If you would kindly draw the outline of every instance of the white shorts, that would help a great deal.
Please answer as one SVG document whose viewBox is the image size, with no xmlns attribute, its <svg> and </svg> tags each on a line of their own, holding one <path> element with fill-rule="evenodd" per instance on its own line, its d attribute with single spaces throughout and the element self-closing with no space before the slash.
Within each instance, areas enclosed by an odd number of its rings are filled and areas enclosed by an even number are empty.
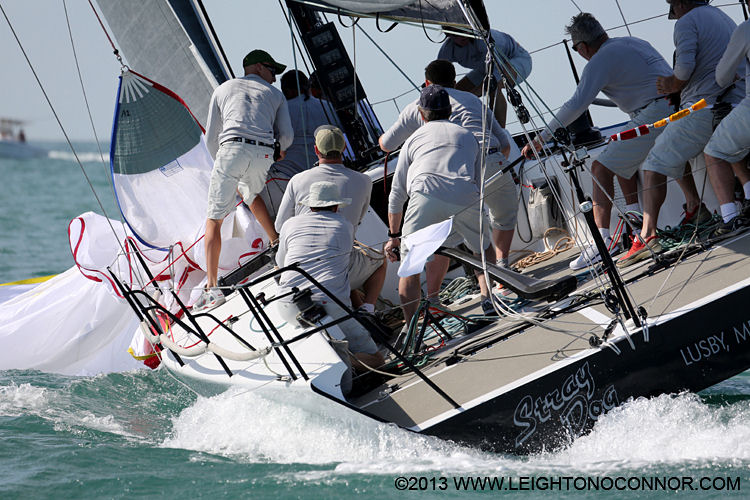
<svg viewBox="0 0 750 500">
<path fill-rule="evenodd" d="M 410 196 L 405 215 L 402 231 L 404 237 L 418 230 L 433 224 L 444 221 L 453 216 L 452 233 L 445 242 L 445 246 L 457 246 L 463 240 L 472 252 L 480 253 L 481 249 L 479 227 L 480 212 L 479 207 L 479 199 L 477 194 L 476 202 L 468 207 L 447 202 L 415 191 Z M 485 249 L 490 243 L 489 222 L 487 219 L 483 226 Z M 403 258 L 409 250 L 402 244 L 400 249 Z"/>
<path fill-rule="evenodd" d="M 733 163 L 741 161 L 750 151 L 750 99 L 746 98 L 727 115 L 720 123 L 714 132 L 704 150 L 707 155 Z"/>
<path fill-rule="evenodd" d="M 351 289 L 358 289 L 362 287 L 367 279 L 381 267 L 385 260 L 385 255 L 379 251 L 361 244 L 355 241 L 354 247 L 351 253 L 349 268 L 348 273 Z"/>
<path fill-rule="evenodd" d="M 711 137 L 713 132 L 712 122 L 713 118 L 711 110 L 707 108 L 703 108 L 677 121 L 667 124 L 664 131 L 656 140 L 643 165 L 642 169 L 656 172 L 671 178 L 680 178 L 684 175 L 685 165 L 689 160 L 701 153 Z"/>
<path fill-rule="evenodd" d="M 253 200 L 264 188 L 268 171 L 273 161 L 273 149 L 268 147 L 237 142 L 227 142 L 219 146 L 211 175 L 208 193 L 208 200 L 207 219 L 221 220 L 229 214 L 235 205 L 235 193 L 239 190 L 245 202 L 249 205 Z"/>
<path fill-rule="evenodd" d="M 484 190 L 484 204 L 488 208 L 490 216 L 490 222 L 492 229 L 505 230 L 513 230 L 516 226 L 519 203 L 517 187 L 510 172 L 506 172 L 485 185 Z M 486 163 L 485 181 L 497 173 L 506 165 L 505 157 L 500 151 L 487 156 Z"/>
<path fill-rule="evenodd" d="M 665 127 L 652 129 L 647 134 L 631 139 L 619 141 L 613 141 L 607 144 L 596 160 L 617 175 L 629 179 L 636 173 L 654 145 L 657 139 L 665 129 Z M 666 99 L 657 99 L 643 108 L 633 113 L 623 130 L 628 130 L 646 124 L 650 124 L 669 116 L 673 111 Z"/>
</svg>

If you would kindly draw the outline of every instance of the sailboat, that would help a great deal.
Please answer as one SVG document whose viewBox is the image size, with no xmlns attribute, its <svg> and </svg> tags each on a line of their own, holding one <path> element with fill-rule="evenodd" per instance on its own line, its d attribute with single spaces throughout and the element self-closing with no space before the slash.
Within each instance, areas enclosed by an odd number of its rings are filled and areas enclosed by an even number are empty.
<svg viewBox="0 0 750 500">
<path fill-rule="evenodd" d="M 0 158 L 22 159 L 34 158 L 44 156 L 48 153 L 44 149 L 31 145 L 27 143 L 25 133 L 22 128 L 25 123 L 24 121 L 10 118 L 0 118 Z"/>
<path fill-rule="evenodd" d="M 518 272 L 501 268 L 456 249 L 443 248 L 438 251 L 469 268 L 481 269 L 511 295 L 498 297 L 499 319 L 483 318 L 477 294 L 451 298 L 451 304 L 436 310 L 422 303 L 422 317 L 397 344 L 391 340 L 403 325 L 379 322 L 339 304 L 389 352 L 386 365 L 353 375 L 343 343 L 342 323 L 311 310 L 291 310 L 281 305 L 276 277 L 282 272 L 298 272 L 334 301 L 338 300 L 298 265 L 274 270 L 272 250 L 262 243 L 220 280 L 227 303 L 196 315 L 190 309 L 191 270 L 201 264 L 180 259 L 188 250 L 173 241 L 196 241 L 193 225 L 160 241 L 172 215 L 155 225 L 148 217 L 161 209 L 124 201 L 142 175 L 167 181 L 193 172 L 192 181 L 199 184 L 207 169 L 200 130 L 212 88 L 233 75 L 200 0 L 153 0 L 137 3 L 97 0 L 129 65 L 122 79 L 111 157 L 116 190 L 128 228 L 118 261 L 100 266 L 95 276 L 130 306 L 138 319 L 142 341 L 164 368 L 199 392 L 211 394 L 232 386 L 281 394 L 293 401 L 297 391 L 313 392 L 324 401 L 409 430 L 492 449 L 522 453 L 565 445 L 591 428 L 602 414 L 633 398 L 704 389 L 750 368 L 750 316 L 743 306 L 750 300 L 750 234 L 741 232 L 716 243 L 694 234 L 683 246 L 619 272 L 610 261 L 572 276 L 566 263 L 578 254 L 574 247 Z M 352 148 L 349 165 L 368 174 L 373 181 L 372 207 L 357 233 L 364 244 L 376 245 L 386 240 L 384 192 L 390 179 L 383 154 L 376 146 L 381 127 L 329 16 L 374 17 L 379 20 L 405 23 L 459 28 L 487 40 L 489 23 L 481 0 L 422 1 L 287 0 L 285 7 Z M 536 162 L 526 162 L 521 178 L 537 180 L 550 195 L 542 205 L 542 221 L 558 220 L 575 241 L 584 241 L 594 234 L 583 215 L 587 200 L 583 191 L 591 186 L 590 164 L 605 143 L 598 135 L 579 130 L 559 136 L 554 150 Z M 158 138 L 142 130 L 139 112 L 147 114 L 152 123 L 169 128 L 172 162 L 154 142 Z M 529 87 L 519 88 L 526 106 L 542 107 Z M 664 215 L 679 213 L 677 196 L 670 196 Z M 165 162 L 145 161 L 141 151 L 157 151 Z M 544 210 L 550 197 L 560 206 L 554 218 Z M 394 298 L 395 276 L 390 273 L 384 294 Z M 530 249 L 545 250 L 545 238 L 537 235 Z M 163 32 L 163 44 L 143 35 Z M 604 137 L 619 130 L 615 127 L 601 129 Z M 252 223 L 245 223 L 245 234 L 253 235 Z M 494 65 L 505 63 L 493 53 Z M 232 223 L 231 236 L 242 222 Z M 529 130 L 518 141 L 529 140 Z"/>
</svg>

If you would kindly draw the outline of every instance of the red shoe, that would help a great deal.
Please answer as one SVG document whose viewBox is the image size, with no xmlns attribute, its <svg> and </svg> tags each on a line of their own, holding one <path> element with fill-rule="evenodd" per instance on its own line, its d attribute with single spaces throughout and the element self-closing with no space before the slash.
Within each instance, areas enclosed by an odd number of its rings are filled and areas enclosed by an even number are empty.
<svg viewBox="0 0 750 500">
<path fill-rule="evenodd" d="M 703 223 L 707 222 L 711 220 L 713 216 L 707 208 L 704 203 L 702 203 L 692 211 L 688 211 L 685 203 L 683 206 L 685 217 L 680 221 L 680 226 L 687 224 L 699 225 Z"/>
<path fill-rule="evenodd" d="M 646 238 L 645 244 L 642 242 L 640 237 L 632 237 L 633 242 L 627 254 L 622 257 L 618 260 L 616 265 L 621 268 L 626 267 L 641 260 L 645 259 L 651 256 L 651 252 L 658 253 L 662 251 L 662 247 L 656 235 Z"/>
</svg>

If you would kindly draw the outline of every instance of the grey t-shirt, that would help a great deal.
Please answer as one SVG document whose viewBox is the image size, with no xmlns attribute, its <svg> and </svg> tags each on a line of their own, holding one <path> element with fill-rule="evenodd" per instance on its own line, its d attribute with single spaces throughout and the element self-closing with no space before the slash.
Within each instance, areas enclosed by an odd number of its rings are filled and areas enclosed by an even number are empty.
<svg viewBox="0 0 750 500">
<path fill-rule="evenodd" d="M 726 48 L 736 25 L 730 17 L 718 8 L 706 5 L 694 8 L 675 22 L 674 39 L 676 51 L 674 73 L 677 78 L 688 82 L 681 92 L 681 104 L 682 108 L 694 104 L 704 97 L 709 105 L 713 105 L 724 89 L 717 84 L 715 76 L 716 67 Z M 724 100 L 733 103 L 739 102 L 744 94 L 744 85 L 734 89 Z"/>
<path fill-rule="evenodd" d="M 472 133 L 462 127 L 447 120 L 438 120 L 426 123 L 409 137 L 402 148 L 393 178 L 388 209 L 389 213 L 400 213 L 409 195 L 415 191 L 458 204 L 469 204 L 475 202 L 481 173 L 481 161 L 478 144 Z"/>
<path fill-rule="evenodd" d="M 215 89 L 210 100 L 206 131 L 206 144 L 211 155 L 215 158 L 220 144 L 229 138 L 238 137 L 257 140 L 271 145 L 276 138 L 279 142 L 282 150 L 286 150 L 292 143 L 294 133 L 292 127 L 286 100 L 281 92 L 257 75 L 252 74 L 239 78 L 228 80 Z"/>
<path fill-rule="evenodd" d="M 324 111 L 323 104 L 319 99 L 311 96 L 307 99 L 302 95 L 287 101 L 289 114 L 294 132 L 294 138 L 292 144 L 286 151 L 285 162 L 291 162 L 297 167 L 296 171 L 306 170 L 314 165 L 317 160 L 314 150 L 314 132 L 319 126 L 329 124 L 329 120 Z"/>
<path fill-rule="evenodd" d="M 750 86 L 747 85 L 747 78 L 750 74 L 750 21 L 745 21 L 736 28 L 731 37 L 728 45 L 716 68 L 716 78 L 717 84 L 724 89 L 734 82 L 736 77 L 741 77 L 745 78 L 745 83 L 746 97 L 750 97 Z"/>
<path fill-rule="evenodd" d="M 310 212 L 293 217 L 286 222 L 280 231 L 276 262 L 280 268 L 296 262 L 334 295 L 347 305 L 350 305 L 350 286 L 348 275 L 350 256 L 353 246 L 353 227 L 341 213 L 325 212 Z M 324 294 L 298 273 L 289 271 L 281 274 L 279 285 L 284 288 L 298 287 L 300 290 L 312 287 L 314 300 L 328 300 Z"/>
<path fill-rule="evenodd" d="M 342 197 L 352 199 L 351 205 L 340 206 L 339 211 L 355 228 L 359 225 L 369 206 L 372 187 L 372 180 L 365 174 L 350 169 L 341 164 L 322 164 L 294 175 L 288 183 L 278 209 L 275 224 L 276 231 L 280 232 L 286 221 L 296 215 L 310 212 L 309 206 L 299 204 L 309 193 L 310 187 L 314 182 L 323 181 L 332 182 L 339 187 Z"/>
<path fill-rule="evenodd" d="M 580 81 L 573 96 L 565 103 L 550 122 L 551 127 L 567 126 L 580 116 L 594 100 L 599 92 L 603 92 L 612 101 L 625 113 L 631 114 L 647 105 L 658 97 L 656 82 L 657 77 L 671 75 L 672 71 L 666 60 L 646 41 L 633 37 L 620 37 L 606 40 L 584 68 Z M 545 140 L 550 140 L 551 134 L 546 129 L 541 136 Z"/>
<path fill-rule="evenodd" d="M 449 95 L 452 109 L 449 121 L 462 126 L 472 132 L 481 145 L 484 137 L 483 130 L 483 104 L 478 97 L 470 93 L 450 88 L 445 88 Z M 413 133 L 424 124 L 418 109 L 419 99 L 405 106 L 396 122 L 381 136 L 380 140 L 383 147 L 390 151 L 397 149 Z M 509 146 L 509 140 L 504 128 L 500 126 L 490 110 L 486 108 L 485 117 L 489 125 L 487 133 L 489 140 L 489 147 L 503 149 Z"/>
<path fill-rule="evenodd" d="M 485 67 L 485 60 L 487 52 L 487 45 L 483 40 L 474 39 L 464 47 L 460 47 L 449 37 L 440 48 L 437 58 L 455 62 L 462 66 L 471 70 L 466 76 L 475 86 L 480 85 L 486 74 Z M 497 51 L 509 60 L 520 57 L 530 58 L 528 52 L 512 37 L 505 33 L 492 29 L 491 33 Z M 494 77 L 500 82 L 500 73 L 494 69 Z"/>
</svg>

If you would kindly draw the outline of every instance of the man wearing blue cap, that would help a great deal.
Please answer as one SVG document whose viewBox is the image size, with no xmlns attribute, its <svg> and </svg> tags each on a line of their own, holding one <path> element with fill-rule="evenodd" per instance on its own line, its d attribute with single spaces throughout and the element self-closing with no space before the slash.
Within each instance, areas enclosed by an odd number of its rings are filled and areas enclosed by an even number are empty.
<svg viewBox="0 0 750 500">
<path fill-rule="evenodd" d="M 193 307 L 193 311 L 204 310 L 224 303 L 224 295 L 217 287 L 219 258 L 221 250 L 221 228 L 223 220 L 235 207 L 235 195 L 238 190 L 273 243 L 278 237 L 264 203 L 259 194 L 265 185 L 267 173 L 273 161 L 274 141 L 279 142 L 282 153 L 291 145 L 294 135 L 285 98 L 281 91 L 272 86 L 276 74 L 284 70 L 285 66 L 276 62 L 268 53 L 262 50 L 253 50 L 243 58 L 244 77 L 228 80 L 215 89 L 210 102 L 206 130 L 206 145 L 215 161 L 210 180 L 205 238 L 207 287 Z"/>
<path fill-rule="evenodd" d="M 401 234 L 408 235 L 418 230 L 453 217 L 453 231 L 446 242 L 446 246 L 454 246 L 463 240 L 475 255 L 482 251 L 482 239 L 487 242 L 486 254 L 489 261 L 494 261 L 494 251 L 490 242 L 489 221 L 485 220 L 483 235 L 478 231 L 481 214 L 479 207 L 479 181 L 481 173 L 481 160 L 478 143 L 470 131 L 449 121 L 451 113 L 450 96 L 442 86 L 431 85 L 422 90 L 419 106 L 420 114 L 426 123 L 410 136 L 403 145 L 393 179 L 388 206 L 389 239 L 384 249 L 392 262 L 397 259 L 393 249 L 400 247 L 403 257 L 408 250 L 401 242 Z M 416 311 L 421 293 L 419 274 L 399 279 L 399 294 L 407 325 Z M 446 269 L 437 269 L 434 262 L 427 264 L 427 291 L 429 296 L 437 293 Z M 477 272 L 484 310 L 493 310 L 484 276 Z M 404 216 L 403 207 L 408 198 L 408 205 Z M 402 217 L 404 223 L 400 232 Z"/>
</svg>

